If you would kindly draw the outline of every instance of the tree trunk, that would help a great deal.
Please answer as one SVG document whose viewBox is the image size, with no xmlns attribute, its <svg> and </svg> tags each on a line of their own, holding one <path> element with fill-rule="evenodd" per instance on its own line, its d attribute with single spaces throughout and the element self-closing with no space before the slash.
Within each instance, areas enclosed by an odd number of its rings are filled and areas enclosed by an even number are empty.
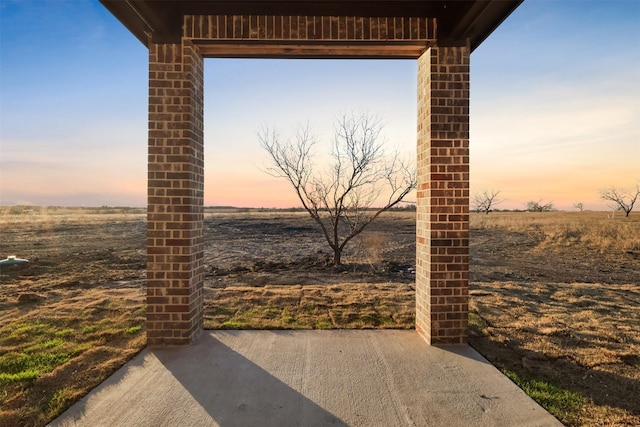
<svg viewBox="0 0 640 427">
<path fill-rule="evenodd" d="M 341 255 L 342 249 L 338 248 L 334 248 L 334 258 L 333 262 L 334 266 L 338 266 L 341 265 Z"/>
</svg>

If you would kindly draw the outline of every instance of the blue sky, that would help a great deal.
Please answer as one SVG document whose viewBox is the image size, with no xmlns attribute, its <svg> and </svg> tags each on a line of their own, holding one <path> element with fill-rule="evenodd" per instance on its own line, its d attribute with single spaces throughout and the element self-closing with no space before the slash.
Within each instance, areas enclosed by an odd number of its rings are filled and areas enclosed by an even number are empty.
<svg viewBox="0 0 640 427">
<path fill-rule="evenodd" d="M 607 209 L 597 192 L 605 186 L 632 187 L 640 178 L 640 2 L 634 0 L 580 1 L 526 0 L 471 56 L 471 193 L 486 189 L 500 190 L 504 208 L 521 208 L 530 200 L 552 201 L 561 210 L 581 201 L 590 209 Z M 0 204 L 145 206 L 146 202 L 147 50 L 97 1 L 0 1 Z M 206 59 L 205 64 L 205 205 L 283 207 L 299 205 L 285 183 L 262 173 L 259 167 L 268 160 L 257 144 L 256 131 L 265 124 L 285 130 L 307 120 L 319 136 L 330 138 L 334 119 L 346 112 L 365 109 L 383 118 L 387 143 L 412 156 L 416 149 L 416 61 L 407 60 L 381 61 L 255 60 Z"/>
</svg>

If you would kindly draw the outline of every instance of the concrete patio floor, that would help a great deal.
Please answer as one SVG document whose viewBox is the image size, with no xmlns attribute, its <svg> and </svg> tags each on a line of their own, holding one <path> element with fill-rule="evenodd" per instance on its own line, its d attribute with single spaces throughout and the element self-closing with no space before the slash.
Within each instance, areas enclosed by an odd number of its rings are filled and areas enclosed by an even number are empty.
<svg viewBox="0 0 640 427">
<path fill-rule="evenodd" d="M 55 426 L 243 426 L 385 426 L 562 426 L 557 420 L 537 404 L 469 346 L 428 346 L 414 330 L 314 330 L 310 331 L 205 331 L 195 344 L 189 347 L 146 349 L 51 424 Z"/>
</svg>

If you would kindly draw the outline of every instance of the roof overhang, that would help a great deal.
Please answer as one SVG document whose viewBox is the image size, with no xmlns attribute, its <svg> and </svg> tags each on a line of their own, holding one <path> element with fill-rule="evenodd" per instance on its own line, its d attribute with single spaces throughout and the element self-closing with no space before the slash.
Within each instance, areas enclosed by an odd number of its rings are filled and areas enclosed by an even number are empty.
<svg viewBox="0 0 640 427">
<path fill-rule="evenodd" d="M 393 17 L 402 16 L 433 18 L 437 21 L 437 36 L 439 45 L 463 45 L 468 43 L 474 51 L 518 6 L 523 0 L 438 1 L 410 0 L 322 0 L 318 1 L 304 0 L 290 1 L 274 0 L 199 1 L 117 0 L 100 0 L 103 5 L 134 35 L 146 46 L 150 38 L 156 42 L 178 42 L 182 35 L 182 19 L 184 15 L 262 15 L 341 16 Z"/>
</svg>

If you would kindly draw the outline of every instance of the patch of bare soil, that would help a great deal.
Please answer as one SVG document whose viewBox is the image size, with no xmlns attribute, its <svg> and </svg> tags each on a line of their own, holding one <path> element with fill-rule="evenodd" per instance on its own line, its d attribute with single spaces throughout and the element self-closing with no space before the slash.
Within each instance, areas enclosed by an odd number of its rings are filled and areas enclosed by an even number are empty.
<svg viewBox="0 0 640 427">
<path fill-rule="evenodd" d="M 640 359 L 640 248 L 610 249 L 577 242 L 573 244 L 551 240 L 543 227 L 475 227 L 471 226 L 471 309 L 474 319 L 470 333 L 471 344 L 498 367 L 545 380 L 583 394 L 589 400 L 582 414 L 563 422 L 573 425 L 640 425 Z M 0 319 L 3 334 L 24 324 L 43 320 L 61 330 L 71 330 L 80 349 L 69 361 L 36 380 L 0 389 L 0 425 L 41 425 L 109 375 L 144 345 L 145 216 L 104 216 L 0 218 L 0 257 L 14 255 L 31 260 L 28 264 L 0 271 Z M 206 320 L 208 327 L 244 327 L 258 319 L 264 325 L 290 323 L 289 327 L 412 327 L 414 312 L 415 221 L 412 213 L 394 212 L 380 218 L 365 235 L 353 242 L 344 255 L 345 265 L 337 269 L 330 265 L 330 251 L 312 221 L 305 214 L 251 212 L 207 215 L 205 226 L 205 288 Z M 0 356 L 21 346 L 19 337 L 0 346 Z M 91 350 L 81 346 L 86 341 L 98 343 Z"/>
<path fill-rule="evenodd" d="M 344 256 L 346 264 L 338 268 L 331 267 L 332 253 L 320 231 L 306 213 L 217 216 L 208 217 L 205 221 L 205 284 L 213 288 L 224 287 L 229 285 L 262 286 L 270 284 L 289 285 L 355 283 L 381 283 L 388 282 L 411 283 L 415 282 L 415 228 L 411 215 L 398 214 L 372 224 L 367 233 L 357 238 L 345 249 Z"/>
</svg>

